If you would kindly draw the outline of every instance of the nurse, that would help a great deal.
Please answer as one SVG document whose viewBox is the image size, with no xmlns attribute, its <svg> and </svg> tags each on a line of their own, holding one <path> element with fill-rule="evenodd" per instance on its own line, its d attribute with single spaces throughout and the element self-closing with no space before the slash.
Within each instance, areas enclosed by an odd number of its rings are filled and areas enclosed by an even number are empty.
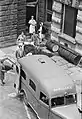
<svg viewBox="0 0 82 119">
<path fill-rule="evenodd" d="M 29 31 L 30 35 L 34 34 L 32 33 L 35 32 L 36 21 L 34 20 L 34 16 L 31 16 L 31 21 L 30 19 L 28 23 L 30 24 L 29 29 Z"/>
</svg>

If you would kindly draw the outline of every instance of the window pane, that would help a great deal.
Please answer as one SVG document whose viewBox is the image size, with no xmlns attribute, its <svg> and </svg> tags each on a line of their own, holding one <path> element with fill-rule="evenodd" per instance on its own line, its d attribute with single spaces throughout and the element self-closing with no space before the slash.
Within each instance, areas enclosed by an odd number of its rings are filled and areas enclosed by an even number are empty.
<svg viewBox="0 0 82 119">
<path fill-rule="evenodd" d="M 50 22 L 51 22 L 52 16 L 52 14 L 47 13 L 47 21 Z"/>
<path fill-rule="evenodd" d="M 65 5 L 65 15 L 64 28 L 64 33 L 65 33 L 70 36 L 73 37 L 75 37 L 76 31 L 76 22 L 77 14 L 77 10 L 76 9 L 69 6 Z"/>
<path fill-rule="evenodd" d="M 49 99 L 45 96 L 47 95 L 44 95 L 41 91 L 40 93 L 40 100 L 47 104 L 48 106 L 49 104 Z"/>
<path fill-rule="evenodd" d="M 64 97 L 58 97 L 56 98 L 52 98 L 51 101 L 51 105 L 52 107 L 62 105 L 64 105 Z"/>
<path fill-rule="evenodd" d="M 47 9 L 52 11 L 52 6 L 53 0 L 47 0 Z"/>
<path fill-rule="evenodd" d="M 26 76 L 25 72 L 21 69 L 21 77 L 23 77 L 26 81 Z"/>
<path fill-rule="evenodd" d="M 75 95 L 68 95 L 64 97 L 66 98 L 66 104 L 71 104 L 75 102 Z"/>
<path fill-rule="evenodd" d="M 34 91 L 36 91 L 36 86 L 32 80 L 30 78 L 29 80 L 29 84 Z"/>
</svg>

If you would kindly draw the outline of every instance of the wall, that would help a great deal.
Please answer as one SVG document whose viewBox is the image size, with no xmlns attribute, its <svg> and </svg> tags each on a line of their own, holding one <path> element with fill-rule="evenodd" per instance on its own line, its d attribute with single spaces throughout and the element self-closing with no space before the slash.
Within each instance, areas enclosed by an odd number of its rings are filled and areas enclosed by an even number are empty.
<svg viewBox="0 0 82 119">
<path fill-rule="evenodd" d="M 58 41 L 58 34 L 60 33 L 61 29 L 61 20 L 62 16 L 61 18 L 62 12 L 62 4 L 59 2 L 54 1 L 53 4 L 52 9 L 53 11 L 52 16 L 52 20 L 51 31 L 52 29 L 51 39 L 54 40 Z"/>
<path fill-rule="evenodd" d="M 76 31 L 76 35 L 75 40 L 76 38 L 76 46 L 75 50 L 81 54 L 82 56 L 82 3 L 81 1 L 79 7 L 80 9 L 78 11 L 77 20 Z"/>
<path fill-rule="evenodd" d="M 0 0 L 0 47 L 4 47 L 8 45 L 15 44 L 16 39 L 17 35 L 17 0 L 10 0 L 12 1 L 8 0 Z"/>
<path fill-rule="evenodd" d="M 17 5 L 17 22 L 18 20 L 17 25 L 17 36 L 23 31 L 25 34 L 26 28 L 26 0 L 18 0 Z"/>
<path fill-rule="evenodd" d="M 16 43 L 17 35 L 18 35 L 22 32 L 20 31 L 25 31 L 25 27 L 26 21 L 25 22 L 26 18 L 26 5 L 25 7 L 26 3 L 26 0 L 0 0 L 0 47 L 5 47 L 10 45 L 14 45 Z"/>
</svg>

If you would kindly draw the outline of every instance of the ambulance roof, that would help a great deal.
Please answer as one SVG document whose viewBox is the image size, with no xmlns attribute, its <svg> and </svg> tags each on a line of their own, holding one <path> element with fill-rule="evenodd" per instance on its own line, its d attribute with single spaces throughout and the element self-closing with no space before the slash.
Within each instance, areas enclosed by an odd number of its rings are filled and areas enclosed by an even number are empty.
<svg viewBox="0 0 82 119">
<path fill-rule="evenodd" d="M 73 86 L 73 82 L 68 74 L 57 65 L 56 64 L 56 63 L 47 56 L 43 55 L 33 55 L 25 57 L 24 57 L 18 60 L 18 61 L 26 71 L 27 72 L 36 80 L 37 80 L 45 91 L 50 96 L 61 95 L 61 92 L 63 95 L 66 91 L 67 92 L 69 93 L 71 90 L 71 92 L 74 91 L 76 91 L 71 88 L 69 90 L 69 87 Z"/>
</svg>

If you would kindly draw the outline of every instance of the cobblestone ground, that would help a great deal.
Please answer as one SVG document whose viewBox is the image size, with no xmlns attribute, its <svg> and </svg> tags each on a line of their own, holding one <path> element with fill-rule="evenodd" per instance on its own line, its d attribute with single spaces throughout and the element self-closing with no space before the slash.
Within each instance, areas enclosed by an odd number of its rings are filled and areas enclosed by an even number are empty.
<svg viewBox="0 0 82 119">
<path fill-rule="evenodd" d="M 36 119 L 36 117 L 31 108 L 24 105 L 23 102 L 18 99 L 14 94 L 16 94 L 15 89 L 13 87 L 15 77 L 13 76 L 16 74 L 13 75 L 14 72 L 9 72 L 11 73 L 7 73 L 5 77 L 5 85 L 3 86 L 0 85 L 0 119 L 12 119 L 10 118 L 15 119 Z M 0 56 L 4 54 L 3 53 L 11 55 L 13 58 L 15 53 L 16 47 L 17 46 L 12 46 L 14 47 L 10 47 L 1 49 Z M 1 81 L 0 83 L 1 85 Z"/>
</svg>

